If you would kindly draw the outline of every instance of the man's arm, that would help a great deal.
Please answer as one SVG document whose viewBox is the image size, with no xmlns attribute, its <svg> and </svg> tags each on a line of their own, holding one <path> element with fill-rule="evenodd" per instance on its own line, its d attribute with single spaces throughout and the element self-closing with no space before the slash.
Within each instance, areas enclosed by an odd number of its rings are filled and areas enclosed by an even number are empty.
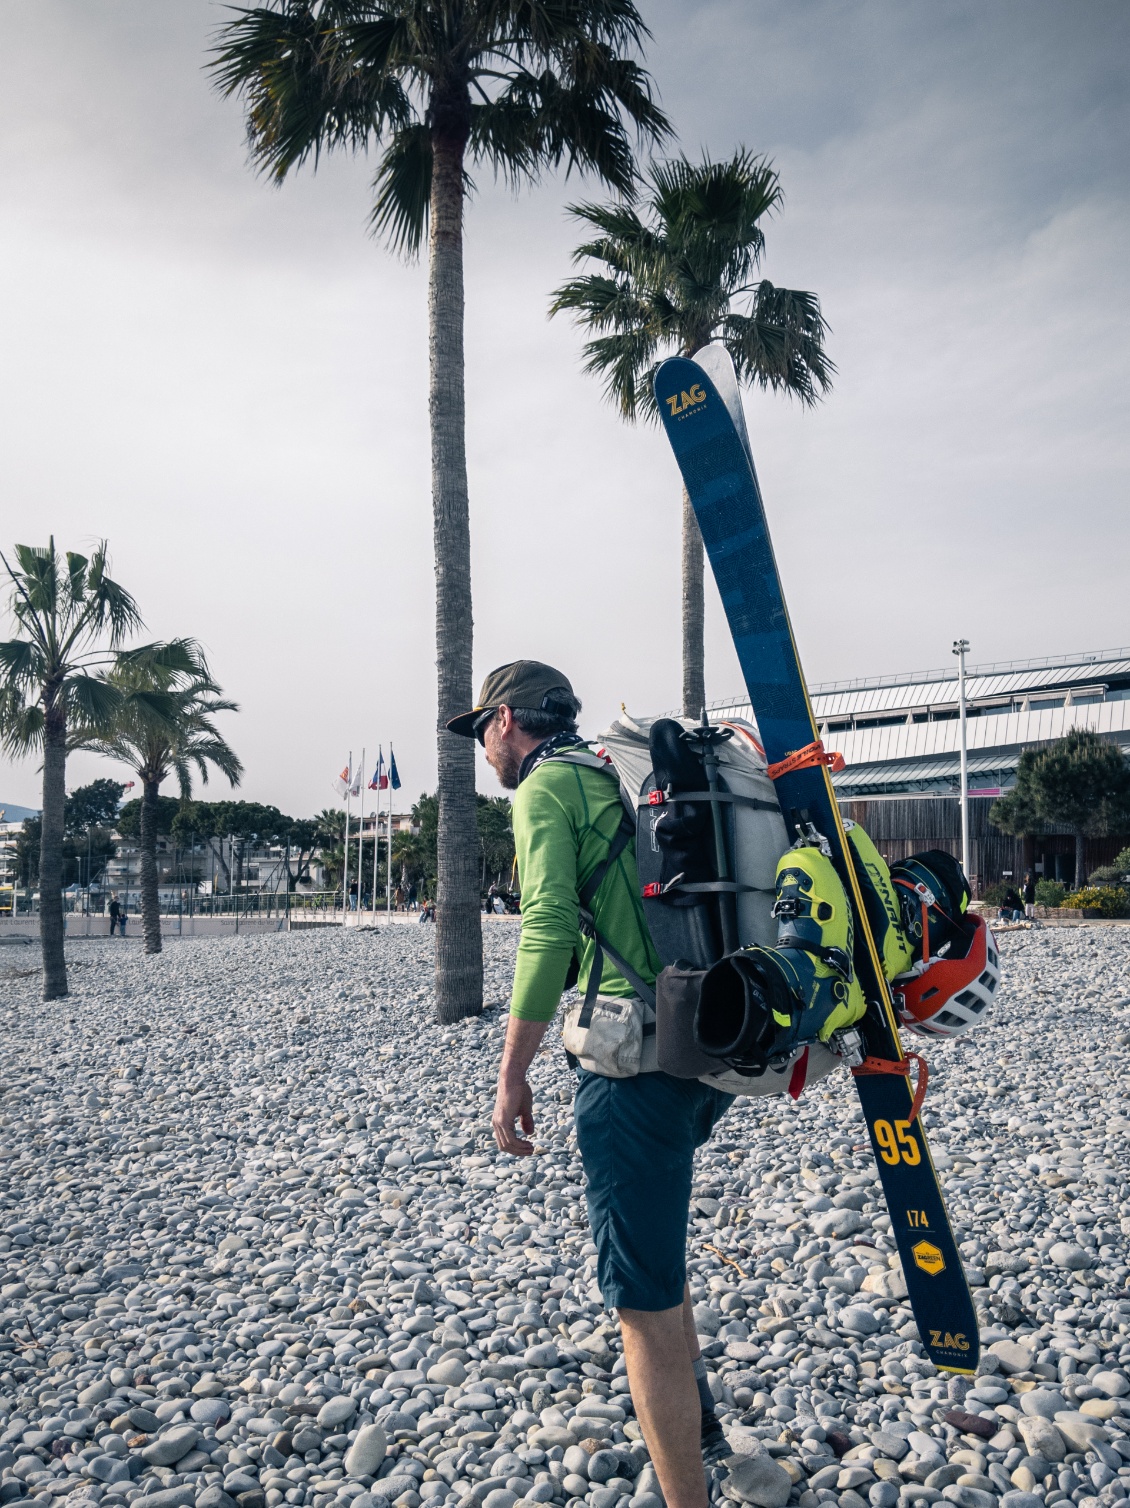
<svg viewBox="0 0 1130 1508">
<path fill-rule="evenodd" d="M 527 1138 L 533 1133 L 532 1093 L 526 1078 L 526 1074 L 549 1025 L 548 1021 L 525 1020 L 510 1016 L 498 1079 L 492 1126 L 499 1149 L 514 1155 L 527 1156 L 535 1151 L 532 1143 L 515 1132 L 516 1119 Z"/>
</svg>

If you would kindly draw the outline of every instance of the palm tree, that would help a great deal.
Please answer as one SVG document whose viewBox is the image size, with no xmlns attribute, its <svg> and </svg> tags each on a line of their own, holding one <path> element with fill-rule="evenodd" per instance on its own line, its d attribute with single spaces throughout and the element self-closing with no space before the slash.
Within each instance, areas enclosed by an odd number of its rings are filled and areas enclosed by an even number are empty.
<svg viewBox="0 0 1130 1508">
<path fill-rule="evenodd" d="M 207 785 L 211 764 L 237 786 L 244 770 L 240 760 L 216 728 L 213 718 L 219 712 L 239 710 L 235 703 L 222 697 L 221 688 L 212 680 L 203 651 L 194 640 L 174 640 L 145 657 L 134 657 L 111 670 L 106 679 L 122 696 L 122 704 L 111 730 L 76 728 L 74 743 L 95 748 L 133 768 L 142 784 L 140 823 L 140 888 L 145 951 L 150 954 L 162 951 L 156 853 L 158 796 L 162 782 L 171 774 L 176 775 L 182 802 L 191 798 L 193 767 Z"/>
<path fill-rule="evenodd" d="M 517 186 L 558 165 L 593 172 L 615 192 L 631 194 L 636 176 L 628 129 L 653 142 L 669 133 L 668 122 L 653 100 L 648 75 L 632 57 L 648 33 L 634 0 L 332 0 L 277 0 L 239 13 L 223 28 L 212 66 L 220 90 L 245 96 L 252 156 L 278 182 L 305 159 L 336 148 L 380 148 L 371 225 L 397 250 L 413 256 L 428 233 L 429 384 L 438 685 L 439 893 L 436 945 L 437 1015 L 445 1022 L 482 1009 L 482 966 L 473 742 L 447 733 L 446 721 L 473 703 L 469 511 L 465 452 L 463 210 L 471 185 L 467 164 L 486 165 Z"/>
<path fill-rule="evenodd" d="M 673 354 L 689 356 L 713 339 L 725 343 L 741 380 L 792 394 L 810 406 L 829 388 L 835 368 L 824 349 L 826 326 L 815 294 L 785 289 L 755 278 L 764 249 L 763 218 L 781 205 L 782 189 L 772 164 L 740 148 L 729 161 L 692 163 L 684 155 L 649 168 L 650 191 L 643 214 L 624 204 L 573 206 L 571 212 L 597 233 L 576 249 L 573 260 L 598 262 L 605 269 L 569 280 L 553 295 L 551 315 L 568 309 L 593 337 L 585 346 L 585 370 L 604 376 L 606 393 L 628 421 L 656 415 L 651 381 L 659 361 Z M 684 488 L 682 514 L 683 715 L 697 719 L 705 703 L 703 632 L 703 546 L 697 522 Z"/>
<path fill-rule="evenodd" d="M 42 751 L 42 816 L 39 862 L 40 921 L 45 1001 L 65 997 L 68 991 L 64 949 L 65 928 L 62 893 L 66 760 L 70 728 L 77 717 L 89 728 L 107 728 L 121 709 L 122 694 L 96 673 L 116 659 L 122 640 L 142 624 L 134 598 L 110 577 L 105 541 L 88 557 L 69 551 L 61 558 L 52 536 L 47 547 L 15 546 L 13 563 L 0 554 L 11 588 L 10 608 L 19 637 L 0 643 L 0 732 L 5 750 L 16 757 Z"/>
</svg>

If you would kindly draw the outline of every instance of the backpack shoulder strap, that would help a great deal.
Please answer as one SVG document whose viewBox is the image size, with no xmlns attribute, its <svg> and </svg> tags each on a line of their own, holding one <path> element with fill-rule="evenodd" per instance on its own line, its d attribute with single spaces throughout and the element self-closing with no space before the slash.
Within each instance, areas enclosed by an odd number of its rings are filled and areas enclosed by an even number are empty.
<svg viewBox="0 0 1130 1508">
<path fill-rule="evenodd" d="M 593 872 L 578 893 L 581 931 L 594 942 L 594 955 L 579 1024 L 583 1027 L 590 1025 L 593 1008 L 599 989 L 603 972 L 604 954 L 608 956 L 639 997 L 654 1011 L 655 992 L 620 955 L 596 929 L 592 908 L 596 896 L 612 866 L 635 836 L 635 823 L 625 810 L 622 815 L 620 824 L 611 841 L 607 856 Z"/>
</svg>

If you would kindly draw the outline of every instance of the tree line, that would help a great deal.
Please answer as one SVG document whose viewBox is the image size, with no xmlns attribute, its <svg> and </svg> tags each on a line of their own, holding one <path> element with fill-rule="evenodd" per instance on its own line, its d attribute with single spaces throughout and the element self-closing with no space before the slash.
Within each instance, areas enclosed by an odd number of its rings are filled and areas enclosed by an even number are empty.
<svg viewBox="0 0 1130 1508">
<path fill-rule="evenodd" d="M 11 590 L 9 605 L 17 636 L 0 643 L 0 742 L 12 756 L 40 755 L 42 760 L 39 885 L 45 1000 L 68 994 L 63 897 L 67 810 L 66 759 L 79 748 L 101 753 L 130 767 L 142 785 L 139 813 L 143 929 L 147 952 L 161 950 L 156 854 L 159 785 L 173 774 L 184 798 L 190 798 L 194 773 L 206 784 L 213 768 L 237 785 L 244 767 L 216 726 L 216 715 L 238 710 L 212 678 L 203 650 L 194 640 L 185 638 L 127 648 L 125 643 L 144 626 L 135 598 L 111 577 L 106 543 L 102 542 L 89 557 L 76 552 L 59 553 L 52 537 L 47 547 L 15 546 L 12 560 L 0 553 Z"/>
</svg>

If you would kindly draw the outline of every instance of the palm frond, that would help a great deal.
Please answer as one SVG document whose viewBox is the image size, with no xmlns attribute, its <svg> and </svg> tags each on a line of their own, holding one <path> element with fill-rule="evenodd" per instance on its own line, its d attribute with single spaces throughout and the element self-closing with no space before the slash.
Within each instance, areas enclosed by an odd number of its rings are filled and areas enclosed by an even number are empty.
<svg viewBox="0 0 1130 1508">
<path fill-rule="evenodd" d="M 761 387 L 792 394 L 811 407 L 830 389 L 836 366 L 825 350 L 824 337 L 828 327 L 821 313 L 819 299 L 812 293 L 778 288 L 765 280 L 756 289 L 752 315 L 729 314 L 723 322 L 721 336 L 735 362 L 740 380 L 757 383 Z"/>
<path fill-rule="evenodd" d="M 70 629 L 70 643 L 74 644 L 85 634 L 108 629 L 110 648 L 117 648 L 123 639 L 140 628 L 143 622 L 136 600 L 119 584 L 108 576 L 109 562 L 106 543 L 102 541 L 90 559 L 87 570 L 82 615 Z"/>
<path fill-rule="evenodd" d="M 386 238 L 392 249 L 409 258 L 417 255 L 427 229 L 432 175 L 432 148 L 429 128 L 420 122 L 398 129 L 384 155 L 374 181 L 376 195 L 370 221 L 372 229 Z"/>
<path fill-rule="evenodd" d="M 123 699 L 120 690 L 102 677 L 78 673 L 71 676 L 66 683 L 68 713 L 72 712 L 77 720 L 92 730 L 104 729 L 108 732 L 112 729 L 122 706 Z"/>
<path fill-rule="evenodd" d="M 39 644 L 29 640 L 0 641 L 0 675 L 7 684 L 29 688 L 38 684 L 42 676 L 45 661 Z"/>
<path fill-rule="evenodd" d="M 584 371 L 604 376 L 605 397 L 617 407 L 624 418 L 632 422 L 642 413 L 650 416 L 654 411 L 654 398 L 650 397 L 656 342 L 645 332 L 639 331 L 598 338 L 586 343 L 584 350 Z"/>
<path fill-rule="evenodd" d="M 0 695 L 0 746 L 11 756 L 20 758 L 42 747 L 46 719 L 42 703 L 27 704 L 9 687 Z"/>
<path fill-rule="evenodd" d="M 387 70 L 388 59 L 396 43 L 397 25 L 382 26 L 383 17 L 365 20 L 372 7 L 315 5 L 307 0 L 284 0 L 279 9 L 260 7 L 238 10 L 234 19 L 222 25 L 209 67 L 218 90 L 226 96 L 241 94 L 247 99 L 247 135 L 253 159 L 267 175 L 280 182 L 295 165 L 337 147 L 359 151 L 390 126 L 401 127 L 410 119 L 410 106 L 402 83 Z"/>
<path fill-rule="evenodd" d="M 144 673 L 159 671 L 168 672 L 172 677 L 199 678 L 207 679 L 209 675 L 206 657 L 202 648 L 195 639 L 180 638 L 169 641 L 153 643 L 118 652 L 117 665 L 124 669 L 136 667 Z"/>
</svg>

